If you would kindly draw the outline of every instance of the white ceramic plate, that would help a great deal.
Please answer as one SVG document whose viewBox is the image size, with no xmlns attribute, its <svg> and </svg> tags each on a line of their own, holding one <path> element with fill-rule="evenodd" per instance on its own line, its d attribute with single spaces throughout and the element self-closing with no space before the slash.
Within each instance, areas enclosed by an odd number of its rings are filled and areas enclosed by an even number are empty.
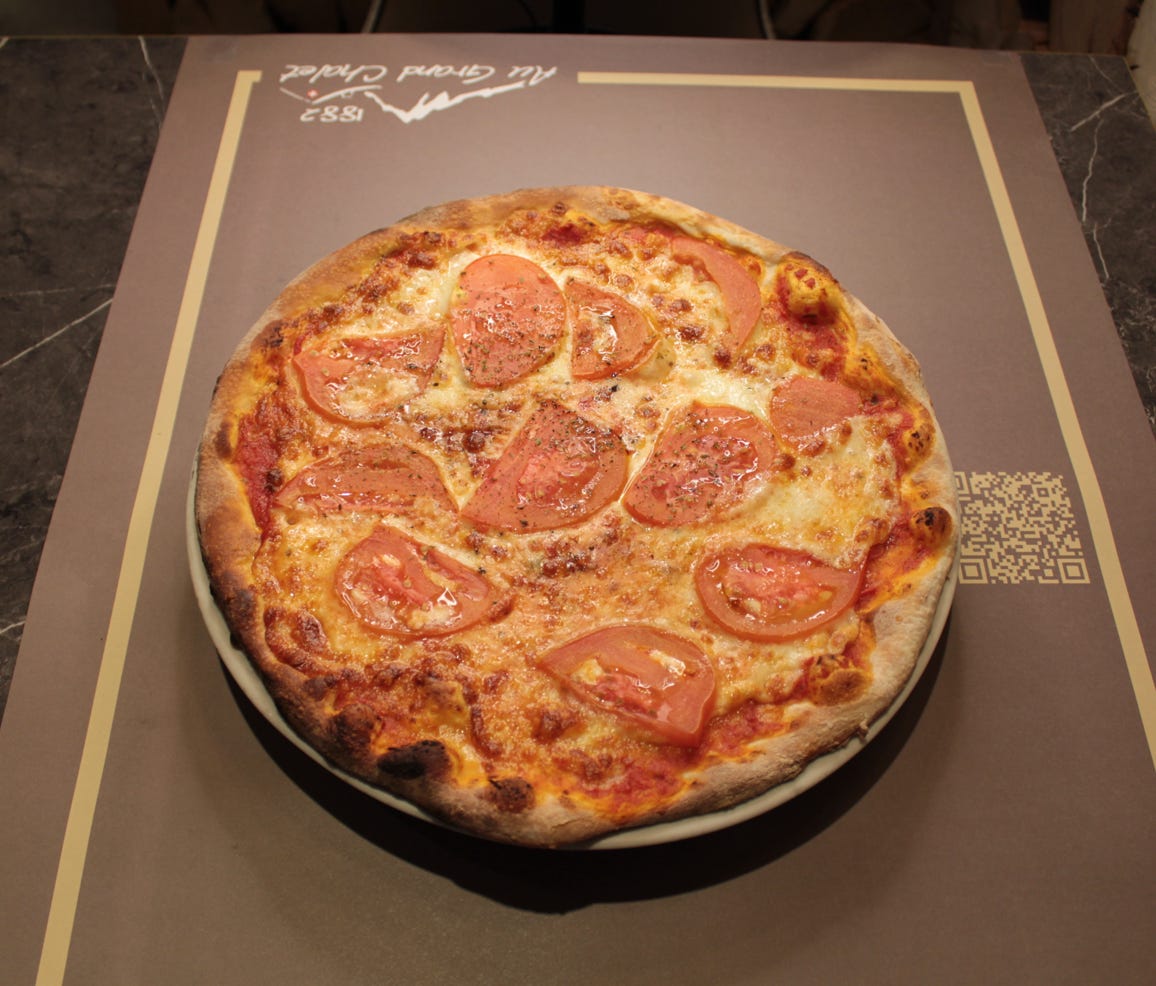
<svg viewBox="0 0 1156 986">
<path fill-rule="evenodd" d="M 811 761 L 796 777 L 736 806 L 716 812 L 618 832 L 583 844 L 581 848 L 601 849 L 641 847 L 682 840 L 724 829 L 758 816 L 784 804 L 819 783 L 860 752 L 880 732 L 910 696 L 928 664 L 945 625 L 957 584 L 957 570 L 953 570 L 946 583 L 928 636 L 909 681 L 894 703 L 875 721 L 864 736 L 855 738 L 839 749 Z M 244 653 L 234 646 L 226 622 L 212 597 L 199 546 L 194 511 L 195 472 L 189 488 L 187 515 L 187 546 L 192 581 L 202 616 L 223 664 L 248 700 L 285 738 L 328 771 L 370 797 L 411 816 L 445 827 L 445 823 L 410 803 L 350 775 L 330 763 L 303 740 L 282 717 L 258 673 Z"/>
</svg>

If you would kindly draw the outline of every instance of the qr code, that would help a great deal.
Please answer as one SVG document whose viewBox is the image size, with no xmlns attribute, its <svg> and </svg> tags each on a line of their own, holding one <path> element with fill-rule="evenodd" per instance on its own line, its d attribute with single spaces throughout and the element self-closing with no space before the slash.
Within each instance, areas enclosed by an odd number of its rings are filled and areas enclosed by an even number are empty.
<svg viewBox="0 0 1156 986">
<path fill-rule="evenodd" d="M 1032 582 L 1044 584 L 1085 584 L 1090 581 L 1071 503 L 1061 477 L 1049 472 L 981 473 L 956 472 L 955 479 L 961 507 L 961 545 L 960 582 L 1015 584 Z"/>
</svg>

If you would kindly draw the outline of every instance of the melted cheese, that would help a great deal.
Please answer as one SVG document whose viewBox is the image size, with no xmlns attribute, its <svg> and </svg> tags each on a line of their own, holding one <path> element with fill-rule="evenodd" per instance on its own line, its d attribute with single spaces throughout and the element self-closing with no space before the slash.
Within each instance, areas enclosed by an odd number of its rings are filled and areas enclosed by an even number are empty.
<svg viewBox="0 0 1156 986">
<path fill-rule="evenodd" d="M 456 516 L 428 503 L 405 516 L 353 511 L 322 517 L 307 511 L 278 512 L 255 567 L 258 584 L 279 600 L 272 631 L 294 641 L 293 621 L 305 613 L 323 627 L 323 637 L 299 646 L 319 673 L 352 667 L 371 674 L 395 673 L 396 720 L 408 715 L 418 735 L 439 735 L 456 750 L 461 769 L 479 775 L 501 750 L 524 762 L 524 751 L 542 747 L 543 723 L 562 722 L 551 742 L 556 764 L 626 743 L 649 743 L 607 713 L 586 708 L 534 665 L 542 653 L 604 624 L 649 624 L 690 640 L 708 654 L 717 671 L 716 715 L 733 711 L 748 701 L 780 701 L 794 689 L 810 660 L 839 652 L 859 633 L 854 611 L 808 637 L 781 643 L 758 643 L 736 638 L 712 622 L 695 593 L 693 572 L 705 552 L 720 545 L 759 542 L 805 551 L 835 567 L 854 568 L 893 522 L 901 491 L 895 458 L 876 421 L 859 416 L 812 454 L 798 455 L 783 447 L 784 460 L 741 506 L 722 519 L 674 528 L 649 527 L 633 519 L 617 501 L 574 527 L 532 534 L 473 531 Z M 784 356 L 783 326 L 761 323 L 743 351 L 761 355 L 741 361 L 719 360 L 715 342 L 726 327 L 719 287 L 686 264 L 611 254 L 539 255 L 492 233 L 489 240 L 445 258 L 433 270 L 416 270 L 391 294 L 389 316 L 352 315 L 330 331 L 350 335 L 406 328 L 398 310 L 445 325 L 446 344 L 427 388 L 407 402 L 379 431 L 423 453 L 437 464 L 451 498 L 461 507 L 539 403 L 553 400 L 620 436 L 631 453 L 630 480 L 639 474 L 666 423 L 692 402 L 738 408 L 766 421 L 770 398 L 786 375 L 810 372 Z M 561 288 L 575 277 L 619 292 L 653 322 L 662 340 L 643 365 L 614 379 L 575 382 L 569 374 L 570 342 L 566 337 L 552 360 L 526 378 L 496 391 L 471 387 L 457 358 L 448 319 L 458 273 L 484 252 L 518 252 L 542 266 Z M 485 577 L 513 605 L 506 617 L 444 638 L 413 639 L 366 632 L 334 590 L 334 573 L 347 550 L 384 524 L 437 548 Z M 369 431 L 325 419 L 302 405 L 300 418 L 312 437 L 296 446 L 296 459 L 282 463 L 287 477 L 325 450 L 366 441 Z M 384 750 L 400 736 L 383 725 L 376 740 Z M 761 286 L 764 298 L 771 297 L 773 270 L 765 270 Z M 472 721 L 462 693 L 473 695 Z M 583 674 L 599 674 L 595 661 Z"/>
</svg>

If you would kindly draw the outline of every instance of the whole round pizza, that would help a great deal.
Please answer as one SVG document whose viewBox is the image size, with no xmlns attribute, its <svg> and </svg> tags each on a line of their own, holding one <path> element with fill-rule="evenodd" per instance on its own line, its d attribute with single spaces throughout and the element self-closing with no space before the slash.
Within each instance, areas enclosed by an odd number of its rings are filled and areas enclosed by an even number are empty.
<svg viewBox="0 0 1156 986">
<path fill-rule="evenodd" d="M 917 363 L 891 332 L 814 259 L 669 198 L 603 186 L 526 190 L 432 207 L 338 250 L 288 285 L 239 346 L 219 380 L 201 445 L 195 489 L 196 528 L 212 597 L 290 727 L 333 766 L 465 832 L 516 844 L 558 846 L 734 806 L 790 780 L 814 760 L 862 735 L 901 695 L 927 639 L 958 548 L 958 512 L 950 463 Z"/>
</svg>

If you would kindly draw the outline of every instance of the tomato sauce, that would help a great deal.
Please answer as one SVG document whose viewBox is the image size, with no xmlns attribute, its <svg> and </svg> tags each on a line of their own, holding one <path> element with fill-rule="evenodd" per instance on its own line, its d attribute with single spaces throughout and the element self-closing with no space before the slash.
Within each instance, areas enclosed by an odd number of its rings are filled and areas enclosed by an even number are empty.
<svg viewBox="0 0 1156 986">
<path fill-rule="evenodd" d="M 908 524 L 894 524 L 886 540 L 872 548 L 868 555 L 863 587 L 856 608 L 860 614 L 868 613 L 890 598 L 881 591 L 886 590 L 891 597 L 896 596 L 905 584 L 903 577 L 913 572 L 930 557 L 930 548 L 928 544 L 916 538 Z"/>
<path fill-rule="evenodd" d="M 234 459 L 245 485 L 254 519 L 263 532 L 270 524 L 270 510 L 273 496 L 283 479 L 277 466 L 281 450 L 274 438 L 286 416 L 274 402 L 264 398 L 251 413 L 240 420 Z"/>
</svg>

